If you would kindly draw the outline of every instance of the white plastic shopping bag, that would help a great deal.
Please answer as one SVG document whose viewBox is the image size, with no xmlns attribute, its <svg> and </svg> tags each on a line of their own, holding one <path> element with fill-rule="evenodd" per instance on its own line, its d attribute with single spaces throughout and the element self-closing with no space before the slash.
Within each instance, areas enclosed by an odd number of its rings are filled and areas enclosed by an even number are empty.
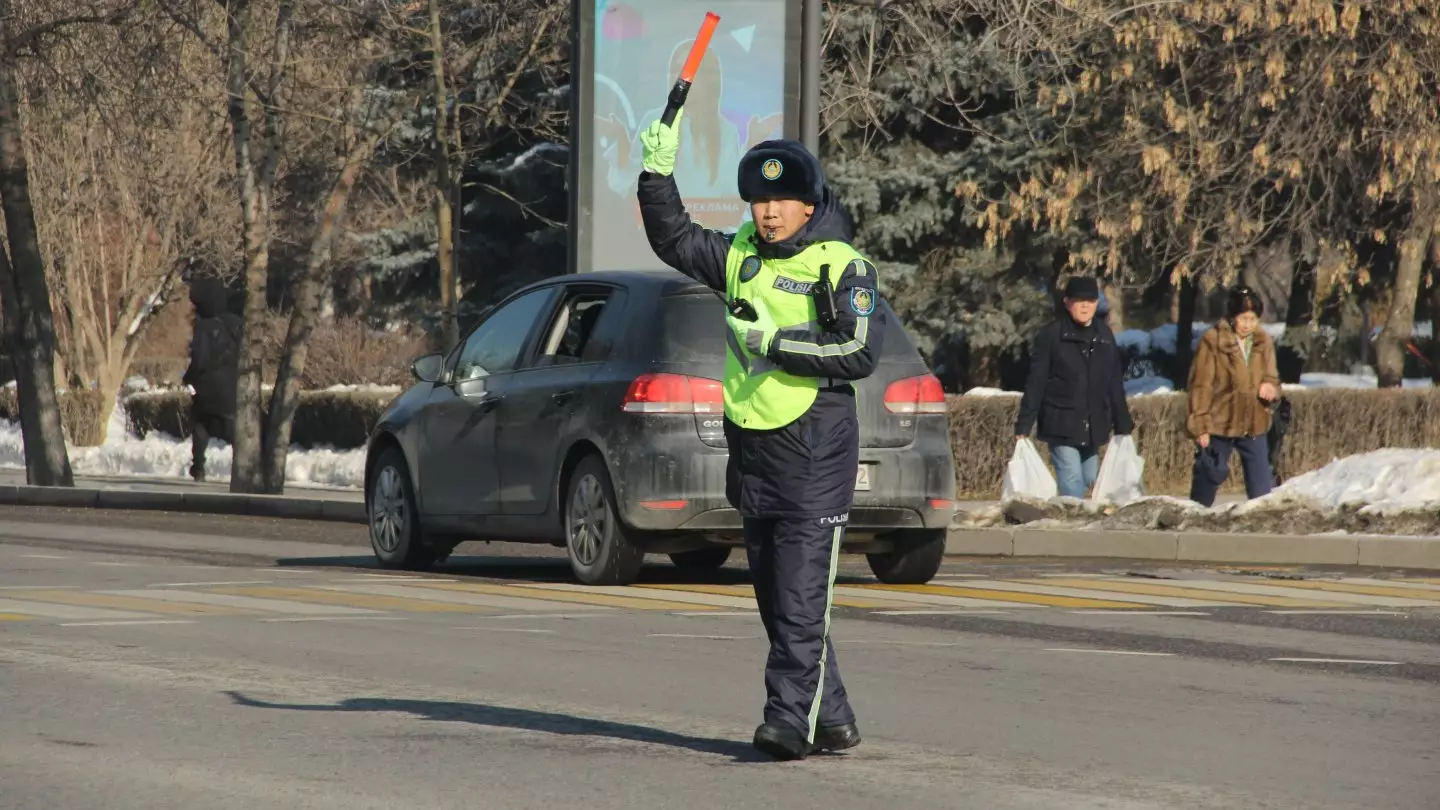
<svg viewBox="0 0 1440 810">
<path fill-rule="evenodd" d="M 1058 492 L 1057 483 L 1030 439 L 1026 438 L 1017 441 L 1015 450 L 1004 477 L 1002 497 L 1005 501 L 1018 497 L 1048 500 L 1057 496 Z"/>
<path fill-rule="evenodd" d="M 1129 435 L 1119 435 L 1112 441 L 1105 454 L 1094 485 L 1092 498 L 1096 501 L 1122 505 L 1144 497 L 1143 481 L 1144 459 L 1138 453 L 1133 437 Z"/>
</svg>

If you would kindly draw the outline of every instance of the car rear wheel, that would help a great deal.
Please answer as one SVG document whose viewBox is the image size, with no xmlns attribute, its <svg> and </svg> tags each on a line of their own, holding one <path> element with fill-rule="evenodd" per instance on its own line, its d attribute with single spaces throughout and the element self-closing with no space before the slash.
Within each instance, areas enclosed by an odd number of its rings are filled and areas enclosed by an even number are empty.
<svg viewBox="0 0 1440 810">
<path fill-rule="evenodd" d="M 425 541 L 408 470 L 403 454 L 398 448 L 391 447 L 382 452 L 372 467 L 368 489 L 368 520 L 372 549 L 381 567 L 393 569 L 426 570 L 435 563 L 438 555 Z"/>
<path fill-rule="evenodd" d="M 564 519 L 567 552 L 573 572 L 580 582 L 591 585 L 628 585 L 637 580 L 644 560 L 644 552 L 633 541 L 620 521 L 613 488 L 603 460 L 596 456 L 588 456 L 579 463 L 569 478 L 565 502 Z"/>
<path fill-rule="evenodd" d="M 675 566 L 686 571 L 711 571 L 719 569 L 724 566 L 731 556 L 732 548 L 727 546 L 716 546 L 712 547 L 682 552 L 671 553 L 669 557 Z"/>
<path fill-rule="evenodd" d="M 947 534 L 944 529 L 900 530 L 889 536 L 895 545 L 890 552 L 866 554 L 871 570 L 880 581 L 887 584 L 926 584 L 938 573 L 943 561 Z"/>
</svg>

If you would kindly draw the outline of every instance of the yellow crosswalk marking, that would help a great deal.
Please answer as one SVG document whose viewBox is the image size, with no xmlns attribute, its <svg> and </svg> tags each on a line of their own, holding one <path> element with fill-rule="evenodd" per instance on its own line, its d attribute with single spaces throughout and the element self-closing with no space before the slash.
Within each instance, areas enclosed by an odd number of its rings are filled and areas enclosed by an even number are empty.
<svg viewBox="0 0 1440 810">
<path fill-rule="evenodd" d="M 687 584 L 638 584 L 630 587 L 719 595 L 749 600 L 750 605 L 754 605 L 754 591 L 752 585 L 709 585 Z M 906 606 L 898 603 L 874 599 L 860 599 L 837 595 L 832 599 L 834 606 L 860 608 L 881 608 Z"/>
<path fill-rule="evenodd" d="M 550 601 L 646 610 L 696 610 L 719 609 L 711 606 L 700 606 L 690 603 L 622 596 L 602 592 L 588 593 L 584 590 L 564 591 L 538 587 L 534 585 L 498 585 L 435 583 L 436 584 L 416 583 L 422 587 L 446 590 L 527 598 Z"/>
<path fill-rule="evenodd" d="M 981 599 L 999 602 L 1008 602 L 1059 607 L 1105 609 L 1135 609 L 1141 604 L 1089 598 L 994 590 L 979 587 L 934 585 L 906 585 L 866 584 L 858 587 L 875 590 Z M 1048 583 L 1060 584 L 1051 580 L 1044 580 Z"/>
<path fill-rule="evenodd" d="M 237 608 L 198 604 L 186 604 L 92 592 L 58 591 L 27 591 L 24 595 L 25 600 L 86 607 L 109 608 L 124 611 L 153 614 L 242 616 L 259 615 L 258 611 Z"/>
<path fill-rule="evenodd" d="M 1088 579 L 1048 579 L 1042 580 L 1016 580 L 1022 582 L 1061 584 L 1093 590 L 1121 593 L 1189 598 L 1231 603 L 1280 607 L 1351 607 L 1351 603 L 1334 602 L 1288 597 L 1252 594 L 1168 585 Z"/>
<path fill-rule="evenodd" d="M 1430 591 L 1414 588 L 1376 586 L 1359 584 L 1322 581 L 1286 581 L 1282 583 L 1263 583 L 1281 585 L 1286 588 L 1322 591 L 1351 594 L 1401 598 L 1440 603 L 1440 590 Z"/>
<path fill-rule="evenodd" d="M 493 608 L 442 602 L 431 602 L 414 599 L 346 592 L 284 587 L 255 586 L 208 589 L 212 592 L 248 596 L 380 610 L 427 613 L 474 613 L 495 612 Z"/>
</svg>

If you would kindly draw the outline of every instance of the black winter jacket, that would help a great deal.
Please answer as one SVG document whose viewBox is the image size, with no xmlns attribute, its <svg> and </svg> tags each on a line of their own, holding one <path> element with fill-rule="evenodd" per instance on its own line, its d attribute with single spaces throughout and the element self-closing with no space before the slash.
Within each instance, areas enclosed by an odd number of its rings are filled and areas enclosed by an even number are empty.
<svg viewBox="0 0 1440 810">
<path fill-rule="evenodd" d="M 771 359 L 787 372 L 795 375 L 832 379 L 835 384 L 823 384 L 814 405 L 797 421 L 776 430 L 744 429 L 726 419 L 724 425 L 729 451 L 726 496 L 742 516 L 750 518 L 820 518 L 847 514 L 852 504 L 859 457 L 859 432 L 854 391 L 849 382 L 869 376 L 874 371 L 886 325 L 882 307 L 871 311 L 864 349 L 849 354 L 790 353 L 779 350 L 780 337 L 792 337 L 782 330 L 772 344 Z M 706 229 L 690 220 L 673 177 L 642 172 L 637 186 L 640 210 L 651 248 L 663 262 L 715 290 L 726 292 L 726 261 L 735 235 Z M 778 244 L 756 243 L 756 250 L 763 259 L 792 257 L 816 242 L 851 240 L 851 222 L 827 186 L 824 199 L 805 228 L 789 240 Z M 805 337 L 823 344 L 840 344 L 854 339 L 859 315 L 850 306 L 853 287 L 869 287 L 879 299 L 872 265 L 862 277 L 849 268 L 837 279 L 832 276 L 838 323 L 832 332 Z M 724 346 L 725 332 L 716 331 L 717 344 Z"/>
<path fill-rule="evenodd" d="M 1015 435 L 1028 435 L 1038 419 L 1038 439 L 1049 444 L 1098 448 L 1108 443 L 1111 433 L 1128 434 L 1133 431 L 1133 422 L 1126 400 L 1123 382 L 1123 360 L 1113 333 L 1101 319 L 1095 319 L 1089 329 L 1082 329 L 1065 313 L 1059 319 L 1042 329 L 1033 342 L 1030 360 L 1031 366 L 1015 429 Z"/>
</svg>

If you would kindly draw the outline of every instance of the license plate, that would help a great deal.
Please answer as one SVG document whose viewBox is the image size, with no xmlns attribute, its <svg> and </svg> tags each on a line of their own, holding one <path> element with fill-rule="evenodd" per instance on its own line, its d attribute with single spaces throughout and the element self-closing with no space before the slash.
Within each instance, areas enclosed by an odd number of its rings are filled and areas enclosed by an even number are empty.
<svg viewBox="0 0 1440 810">
<path fill-rule="evenodd" d="M 871 465 L 861 464 L 858 469 L 855 486 L 855 490 L 860 491 L 869 491 L 871 488 Z"/>
</svg>

